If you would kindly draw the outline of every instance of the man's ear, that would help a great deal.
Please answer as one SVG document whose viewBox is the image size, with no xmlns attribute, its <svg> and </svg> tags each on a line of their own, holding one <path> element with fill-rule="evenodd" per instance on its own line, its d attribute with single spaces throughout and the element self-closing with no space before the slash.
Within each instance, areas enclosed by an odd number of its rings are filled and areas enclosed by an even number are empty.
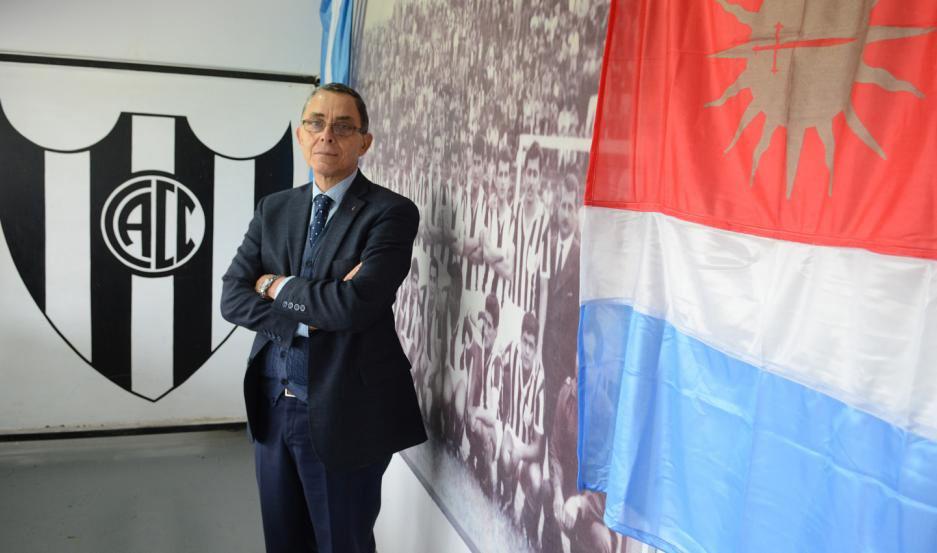
<svg viewBox="0 0 937 553">
<path fill-rule="evenodd" d="M 360 148 L 359 156 L 362 155 L 368 151 L 372 143 L 373 139 L 373 135 L 371 133 L 367 133 L 363 135 L 363 144 L 361 150 Z"/>
</svg>

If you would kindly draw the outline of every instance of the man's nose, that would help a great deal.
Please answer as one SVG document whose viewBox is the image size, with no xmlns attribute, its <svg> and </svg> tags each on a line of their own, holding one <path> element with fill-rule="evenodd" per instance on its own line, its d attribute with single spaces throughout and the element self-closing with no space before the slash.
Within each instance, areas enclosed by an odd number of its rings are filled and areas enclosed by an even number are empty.
<svg viewBox="0 0 937 553">
<path fill-rule="evenodd" d="M 335 138 L 331 124 L 328 124 L 323 130 L 320 134 L 320 139 L 327 142 L 334 142 Z"/>
</svg>

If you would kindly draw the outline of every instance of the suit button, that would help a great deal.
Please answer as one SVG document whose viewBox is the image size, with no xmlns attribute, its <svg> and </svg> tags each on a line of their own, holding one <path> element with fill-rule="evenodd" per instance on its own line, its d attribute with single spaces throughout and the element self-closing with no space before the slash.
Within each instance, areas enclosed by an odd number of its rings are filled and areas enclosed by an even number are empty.
<svg viewBox="0 0 937 553">
<path fill-rule="evenodd" d="M 293 308 L 294 305 L 293 302 L 289 302 L 287 307 L 289 308 Z"/>
<path fill-rule="evenodd" d="M 287 385 L 289 383 L 288 379 L 284 379 L 286 378 L 282 379 L 280 381 L 282 385 Z"/>
<path fill-rule="evenodd" d="M 287 354 L 287 352 L 285 351 L 281 351 L 279 355 L 281 358 L 285 358 Z"/>
<path fill-rule="evenodd" d="M 287 307 L 287 302 L 285 301 L 283 301 L 282 305 L 283 307 Z"/>
<path fill-rule="evenodd" d="M 301 305 L 300 307 L 300 311 L 305 311 L 305 305 Z"/>
</svg>

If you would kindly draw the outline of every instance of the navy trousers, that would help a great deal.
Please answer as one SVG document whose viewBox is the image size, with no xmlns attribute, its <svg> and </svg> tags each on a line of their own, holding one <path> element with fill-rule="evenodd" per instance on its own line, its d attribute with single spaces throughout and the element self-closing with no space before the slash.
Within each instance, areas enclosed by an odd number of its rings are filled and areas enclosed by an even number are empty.
<svg viewBox="0 0 937 553">
<path fill-rule="evenodd" d="M 254 444 L 256 472 L 260 496 L 264 534 L 267 553 L 375 553 L 376 547 L 373 530 L 380 508 L 382 477 L 390 461 L 390 455 L 386 460 L 350 471 L 327 470 L 319 459 L 309 435 L 307 404 L 294 398 L 281 396 L 269 408 L 264 442 Z"/>
</svg>

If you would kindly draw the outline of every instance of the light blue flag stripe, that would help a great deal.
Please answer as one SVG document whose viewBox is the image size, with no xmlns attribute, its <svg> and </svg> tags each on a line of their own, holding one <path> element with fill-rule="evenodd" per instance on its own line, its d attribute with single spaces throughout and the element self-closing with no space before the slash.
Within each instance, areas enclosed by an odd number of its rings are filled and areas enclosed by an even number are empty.
<svg viewBox="0 0 937 553">
<path fill-rule="evenodd" d="M 730 357 L 682 333 L 663 320 L 637 313 L 628 304 L 602 299 L 582 305 L 579 342 L 580 434 L 579 439 L 580 487 L 607 492 L 606 522 L 611 528 L 669 552 L 699 553 L 885 552 L 930 553 L 937 551 L 937 444 L 806 387 Z"/>
<path fill-rule="evenodd" d="M 350 84 L 351 40 L 353 16 L 353 0 L 321 0 L 320 9 L 320 18 L 323 29 L 321 51 L 320 79 L 322 83 L 338 82 L 345 84 Z"/>
</svg>

